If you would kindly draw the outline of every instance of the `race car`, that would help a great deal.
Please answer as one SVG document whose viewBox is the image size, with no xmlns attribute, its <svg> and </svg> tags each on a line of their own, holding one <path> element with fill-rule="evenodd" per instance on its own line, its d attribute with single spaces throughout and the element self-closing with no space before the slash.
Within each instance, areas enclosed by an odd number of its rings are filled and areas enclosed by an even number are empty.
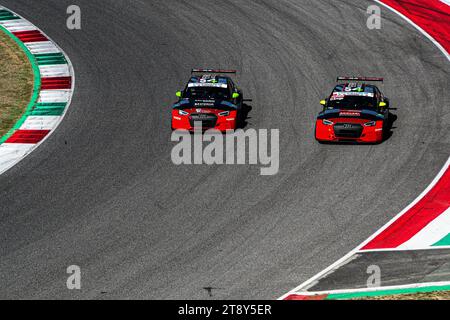
<svg viewBox="0 0 450 320">
<path fill-rule="evenodd" d="M 225 74 L 235 74 L 236 70 L 204 69 L 192 69 L 190 78 L 184 90 L 176 93 L 179 100 L 172 106 L 172 130 L 183 129 L 191 131 L 214 129 L 224 132 L 227 130 L 235 130 L 240 126 L 243 100 L 242 92 L 231 78 Z"/>
<path fill-rule="evenodd" d="M 376 85 L 366 83 L 371 82 L 383 81 L 383 78 L 367 77 L 337 77 L 337 83 L 328 99 L 319 101 L 323 108 L 317 117 L 315 129 L 315 136 L 316 140 L 322 143 L 327 142 L 346 142 L 369 143 L 380 143 L 384 140 L 385 134 L 388 129 L 389 105 L 389 100 L 382 93 Z"/>
</svg>

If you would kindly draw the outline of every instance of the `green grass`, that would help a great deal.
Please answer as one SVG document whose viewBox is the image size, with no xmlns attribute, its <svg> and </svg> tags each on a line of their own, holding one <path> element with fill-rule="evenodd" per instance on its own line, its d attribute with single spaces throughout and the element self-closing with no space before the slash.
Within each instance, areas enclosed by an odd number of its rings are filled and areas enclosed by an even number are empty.
<svg viewBox="0 0 450 320">
<path fill-rule="evenodd" d="M 32 67 L 25 53 L 9 36 L 0 30 L 0 137 L 6 134 L 22 116 L 26 109 L 30 101 L 33 91 L 33 72 Z"/>
</svg>

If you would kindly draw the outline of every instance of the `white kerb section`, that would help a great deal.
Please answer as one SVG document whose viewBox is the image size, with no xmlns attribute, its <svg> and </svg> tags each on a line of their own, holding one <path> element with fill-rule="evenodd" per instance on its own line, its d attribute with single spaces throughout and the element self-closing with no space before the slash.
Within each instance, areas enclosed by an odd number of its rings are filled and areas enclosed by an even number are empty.
<svg viewBox="0 0 450 320">
<path fill-rule="evenodd" d="M 29 118 L 28 116 L 22 125 L 21 124 L 20 130 L 51 130 L 57 126 L 61 118 L 60 116 L 29 116 Z"/>
<path fill-rule="evenodd" d="M 37 30 L 37 29 L 34 25 L 27 21 L 22 19 L 15 19 L 17 20 L 12 20 L 0 21 L 0 25 L 1 25 L 11 32 L 17 32 L 28 31 Z"/>
<path fill-rule="evenodd" d="M 59 65 L 47 65 L 39 66 L 41 77 L 61 77 L 70 76 L 69 66 L 66 64 L 63 64 Z"/>
<path fill-rule="evenodd" d="M 34 144 L 28 144 L 8 143 L 4 143 L 0 145 L 0 170 L 4 170 L 4 169 L 12 166 L 30 152 L 35 146 Z"/>
<path fill-rule="evenodd" d="M 38 100 L 38 103 L 49 103 L 64 102 L 68 102 L 70 98 L 71 94 L 71 90 L 42 90 L 40 93 Z"/>
<path fill-rule="evenodd" d="M 32 54 L 42 54 L 59 53 L 61 52 L 52 42 L 48 41 L 44 41 L 42 42 L 31 42 L 25 43 L 25 46 L 29 49 Z"/>
</svg>

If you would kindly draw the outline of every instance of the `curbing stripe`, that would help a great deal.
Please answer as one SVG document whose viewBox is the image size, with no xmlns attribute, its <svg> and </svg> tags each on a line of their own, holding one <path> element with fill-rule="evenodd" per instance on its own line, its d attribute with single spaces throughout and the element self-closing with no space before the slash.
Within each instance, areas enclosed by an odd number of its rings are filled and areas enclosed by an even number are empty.
<svg viewBox="0 0 450 320">
<path fill-rule="evenodd" d="M 61 53 L 46 53 L 42 54 L 35 54 L 35 57 L 37 61 L 38 65 L 49 65 L 66 64 L 67 62 L 63 54 Z"/>
<path fill-rule="evenodd" d="M 6 140 L 6 143 L 13 143 L 28 144 L 26 143 L 32 144 L 36 144 L 42 140 L 47 136 L 50 131 L 51 130 L 20 130 L 20 129 L 15 131 L 11 137 Z"/>
<path fill-rule="evenodd" d="M 2 8 L 0 10 L 0 21 L 7 20 L 12 20 L 19 19 L 21 18 L 15 15 L 11 12 Z"/>
<path fill-rule="evenodd" d="M 39 96 L 38 103 L 56 103 L 56 102 L 60 103 L 62 102 L 67 103 L 69 100 L 71 96 L 71 91 L 69 90 L 42 90 Z"/>
<path fill-rule="evenodd" d="M 32 150 L 34 146 L 31 144 L 15 144 L 4 143 L 0 145 L 0 168 L 6 168 L 14 166 L 18 162 Z"/>
<path fill-rule="evenodd" d="M 42 77 L 56 77 L 54 76 L 62 77 L 66 77 L 71 76 L 70 73 L 69 66 L 66 64 L 61 64 L 59 65 L 39 65 L 39 67 L 40 73 Z"/>
<path fill-rule="evenodd" d="M 61 117 L 59 116 L 28 116 L 27 118 L 20 128 L 20 130 L 51 130 L 56 127 Z"/>
<path fill-rule="evenodd" d="M 450 285 L 445 286 L 435 286 L 412 288 L 403 288 L 386 290 L 372 291 L 358 292 L 354 292 L 335 294 L 329 294 L 324 300 L 336 300 L 349 299 L 369 297 L 392 295 L 413 294 L 418 293 L 425 293 L 442 291 L 446 291 L 450 290 Z"/>
<path fill-rule="evenodd" d="M 57 53 L 61 51 L 52 43 L 53 42 L 47 41 L 45 42 L 29 42 L 25 44 L 32 54 L 37 55 L 35 54 L 53 53 Z"/>
<path fill-rule="evenodd" d="M 44 41 L 48 41 L 48 39 L 38 30 L 31 30 L 27 31 L 13 32 L 13 34 L 17 37 L 23 42 L 33 42 Z"/>
<path fill-rule="evenodd" d="M 70 77 L 50 77 L 48 78 L 42 78 L 41 81 L 41 90 L 62 89 L 70 89 L 72 84 L 72 78 Z"/>
<path fill-rule="evenodd" d="M 39 29 L 27 20 L 10 10 L 0 6 L 0 31 L 4 32 L 17 43 L 26 54 L 32 66 L 34 77 L 33 95 L 23 115 L 10 131 L 0 139 L 0 175 L 19 162 L 50 136 L 51 132 L 59 125 L 63 118 L 71 101 L 75 82 L 72 64 L 66 54 Z"/>
<path fill-rule="evenodd" d="M 0 21 L 0 24 L 4 26 L 6 28 L 11 32 L 16 32 L 30 30 L 36 30 L 37 28 L 33 25 L 27 21 L 22 19 L 18 19 L 16 20 L 12 20 Z"/>
<path fill-rule="evenodd" d="M 34 107 L 30 114 L 32 116 L 39 116 L 46 115 L 51 116 L 62 115 L 66 107 L 67 103 L 63 102 L 58 102 L 54 103 L 37 103 Z"/>
<path fill-rule="evenodd" d="M 410 239 L 404 243 L 397 247 L 397 249 L 408 249 L 412 250 L 423 249 L 427 248 L 431 246 L 447 236 L 450 232 L 450 207 L 445 212 L 432 221 Z"/>
<path fill-rule="evenodd" d="M 292 301 L 297 301 L 316 300 L 326 300 L 328 295 L 327 294 L 319 295 L 315 295 L 297 294 L 293 294 L 288 296 L 283 300 Z"/>
<path fill-rule="evenodd" d="M 432 247 L 446 246 L 450 246 L 450 233 L 448 234 L 443 238 L 431 246 L 434 246 Z"/>
<path fill-rule="evenodd" d="M 12 33 L 4 27 L 5 26 L 0 25 L 0 30 L 6 33 L 10 38 L 14 40 L 25 53 L 32 66 L 34 78 L 33 93 L 30 101 L 26 109 L 24 114 L 8 133 L 0 139 L 0 144 L 6 141 L 14 132 L 16 130 L 20 127 L 25 120 L 28 114 L 31 110 L 33 106 L 36 102 L 38 97 L 41 84 L 41 76 L 34 57 L 24 44 Z"/>
</svg>

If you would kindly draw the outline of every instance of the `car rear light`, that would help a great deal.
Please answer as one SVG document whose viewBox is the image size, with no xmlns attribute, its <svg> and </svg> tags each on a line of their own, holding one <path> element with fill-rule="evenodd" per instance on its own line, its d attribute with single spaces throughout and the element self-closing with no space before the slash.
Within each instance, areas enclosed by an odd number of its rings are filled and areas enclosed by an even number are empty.
<svg viewBox="0 0 450 320">
<path fill-rule="evenodd" d="M 372 121 L 364 123 L 364 126 L 368 127 L 375 126 L 376 125 L 376 121 Z"/>
<path fill-rule="evenodd" d="M 189 115 L 189 113 L 183 110 L 179 109 L 178 111 L 179 115 Z"/>
<path fill-rule="evenodd" d="M 332 125 L 335 123 L 331 121 L 326 119 L 323 119 L 322 121 L 324 125 Z"/>
<path fill-rule="evenodd" d="M 230 112 L 229 111 L 226 111 L 218 113 L 219 116 L 229 116 Z"/>
</svg>

